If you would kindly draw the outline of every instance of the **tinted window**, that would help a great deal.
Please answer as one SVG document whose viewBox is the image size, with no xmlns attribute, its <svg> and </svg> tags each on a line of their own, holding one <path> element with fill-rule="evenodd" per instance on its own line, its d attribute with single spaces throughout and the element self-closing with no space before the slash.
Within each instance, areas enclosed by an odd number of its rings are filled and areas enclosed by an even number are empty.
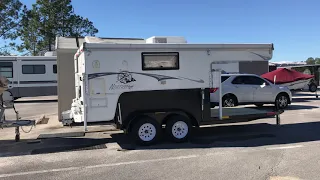
<svg viewBox="0 0 320 180">
<path fill-rule="evenodd" d="M 57 65 L 55 65 L 57 64 L 53 65 L 53 73 L 56 74 L 57 72 Z"/>
<path fill-rule="evenodd" d="M 13 63 L 11 62 L 0 62 L 0 75 L 3 76 L 7 77 L 8 78 L 12 78 L 13 76 Z"/>
<path fill-rule="evenodd" d="M 232 82 L 232 84 L 244 84 L 244 76 L 239 76 L 235 78 Z"/>
<path fill-rule="evenodd" d="M 221 82 L 223 82 L 229 78 L 231 76 L 221 76 Z"/>
<path fill-rule="evenodd" d="M 266 82 L 262 79 L 257 77 L 252 76 L 248 78 L 249 80 L 250 81 L 246 84 L 257 85 L 261 85 Z"/>
<path fill-rule="evenodd" d="M 22 73 L 25 74 L 45 74 L 46 70 L 45 72 L 45 65 L 22 65 Z"/>
<path fill-rule="evenodd" d="M 261 84 L 266 83 L 267 86 L 268 84 L 268 83 L 262 79 L 258 77 L 254 76 L 239 76 L 235 78 L 232 82 L 232 84 L 239 84 L 254 85 L 263 85 Z"/>
</svg>

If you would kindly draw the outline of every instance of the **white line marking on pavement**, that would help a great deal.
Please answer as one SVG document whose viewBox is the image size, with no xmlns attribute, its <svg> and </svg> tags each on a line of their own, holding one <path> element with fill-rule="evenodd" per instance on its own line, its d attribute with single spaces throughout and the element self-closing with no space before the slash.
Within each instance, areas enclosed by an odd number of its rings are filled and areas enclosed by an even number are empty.
<svg viewBox="0 0 320 180">
<path fill-rule="evenodd" d="M 146 163 L 155 162 L 168 161 L 173 160 L 177 160 L 195 158 L 200 156 L 198 155 L 190 155 L 186 156 L 181 156 L 173 157 L 158 159 L 143 160 L 137 161 L 133 161 L 123 162 L 108 164 L 103 164 L 88 166 L 71 167 L 65 168 L 53 169 L 34 171 L 24 172 L 14 173 L 2 174 L 1 173 L 0 178 L 18 176 L 27 175 L 40 174 L 54 172 L 59 172 L 76 170 L 85 169 L 89 169 L 103 167 L 108 167 L 125 165 L 136 164 Z"/>
<path fill-rule="evenodd" d="M 304 146 L 302 145 L 292 145 L 294 146 L 289 146 L 275 147 L 267 148 L 267 150 L 275 150 L 282 149 L 286 149 L 299 148 Z"/>
</svg>

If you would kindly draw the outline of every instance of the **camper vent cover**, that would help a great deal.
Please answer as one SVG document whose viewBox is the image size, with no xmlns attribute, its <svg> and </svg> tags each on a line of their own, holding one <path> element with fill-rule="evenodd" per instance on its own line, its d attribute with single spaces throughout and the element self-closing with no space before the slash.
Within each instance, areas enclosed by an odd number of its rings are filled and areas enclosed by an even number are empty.
<svg viewBox="0 0 320 180">
<path fill-rule="evenodd" d="M 170 36 L 172 37 L 168 36 L 170 37 L 162 36 L 163 37 L 159 36 L 154 36 L 152 37 L 151 37 L 147 39 L 146 38 L 146 43 L 187 43 L 184 37 L 180 37 L 172 36 L 174 37 Z"/>
<path fill-rule="evenodd" d="M 156 38 L 154 39 L 155 43 L 167 43 L 167 38 Z"/>
</svg>

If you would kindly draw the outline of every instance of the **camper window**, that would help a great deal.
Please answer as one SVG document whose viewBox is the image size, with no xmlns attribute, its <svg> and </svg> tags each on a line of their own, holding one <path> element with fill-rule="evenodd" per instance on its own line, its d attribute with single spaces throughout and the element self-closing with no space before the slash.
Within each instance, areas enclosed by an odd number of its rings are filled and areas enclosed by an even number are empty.
<svg viewBox="0 0 320 180">
<path fill-rule="evenodd" d="M 142 70 L 174 70 L 179 69 L 179 53 L 177 52 L 145 52 L 143 53 L 142 54 Z"/>
<path fill-rule="evenodd" d="M 55 63 L 53 66 L 53 73 L 56 74 L 57 74 L 57 65 Z"/>
<path fill-rule="evenodd" d="M 1 62 L 0 65 L 0 75 L 3 76 L 7 77 L 8 78 L 12 78 L 13 76 L 13 63 L 11 62 Z"/>
<path fill-rule="evenodd" d="M 46 73 L 45 66 L 46 65 L 22 65 L 22 73 L 25 74 L 44 74 Z"/>
</svg>

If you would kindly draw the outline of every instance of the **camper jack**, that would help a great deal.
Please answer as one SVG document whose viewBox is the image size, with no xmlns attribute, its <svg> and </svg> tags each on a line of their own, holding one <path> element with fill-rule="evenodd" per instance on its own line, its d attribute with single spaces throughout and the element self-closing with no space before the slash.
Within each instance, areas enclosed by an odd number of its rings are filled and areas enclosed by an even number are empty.
<svg viewBox="0 0 320 180">
<path fill-rule="evenodd" d="M 15 140 L 16 142 L 20 141 L 20 127 L 23 132 L 27 133 L 31 131 L 33 126 L 35 126 L 35 121 L 33 120 L 21 120 L 21 117 L 19 116 L 19 112 L 15 109 L 13 97 L 11 92 L 7 90 L 8 91 L 4 91 L 0 96 L 1 96 L 0 107 L 0 128 L 2 129 L 4 128 L 15 127 Z M 15 113 L 16 117 L 16 120 L 6 120 L 5 115 L 5 110 L 7 110 L 8 109 L 13 109 Z M 28 130 L 30 131 L 26 131 L 22 128 L 25 126 L 30 126 L 32 127 Z"/>
</svg>

